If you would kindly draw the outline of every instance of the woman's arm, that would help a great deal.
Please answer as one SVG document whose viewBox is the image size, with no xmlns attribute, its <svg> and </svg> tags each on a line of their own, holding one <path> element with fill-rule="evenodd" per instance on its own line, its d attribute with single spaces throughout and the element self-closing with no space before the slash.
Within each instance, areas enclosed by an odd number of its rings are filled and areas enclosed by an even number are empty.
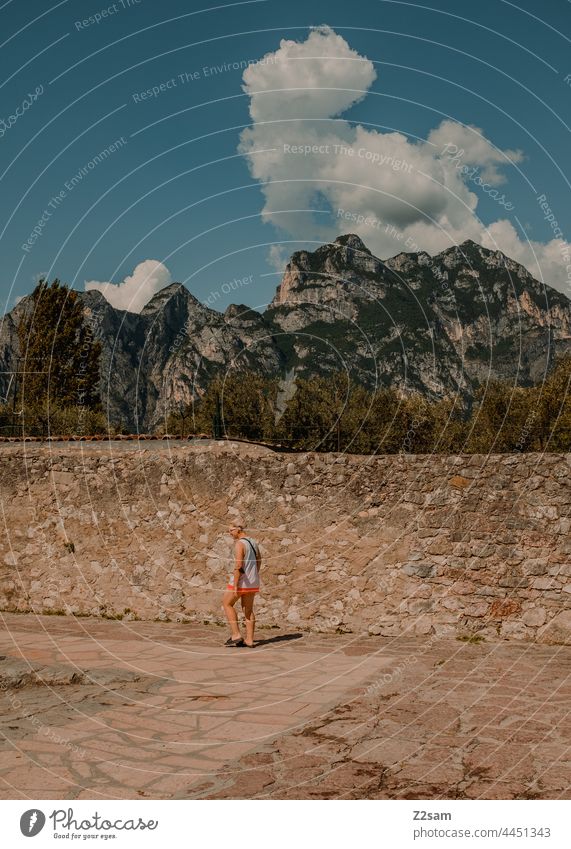
<svg viewBox="0 0 571 849">
<path fill-rule="evenodd" d="M 239 579 L 241 574 L 244 560 L 244 547 L 240 540 L 236 540 L 235 549 L 235 556 L 234 579 L 234 590 L 237 591 Z"/>
</svg>

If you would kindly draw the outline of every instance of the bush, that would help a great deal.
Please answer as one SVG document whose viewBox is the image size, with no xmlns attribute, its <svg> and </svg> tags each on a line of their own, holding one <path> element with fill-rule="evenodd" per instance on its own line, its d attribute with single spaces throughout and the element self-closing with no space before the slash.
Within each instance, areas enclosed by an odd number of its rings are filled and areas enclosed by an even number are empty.
<svg viewBox="0 0 571 849">
<path fill-rule="evenodd" d="M 571 356 L 560 358 L 545 380 L 537 386 L 523 388 L 499 381 L 491 381 L 479 389 L 470 405 L 463 404 L 457 397 L 432 401 L 419 394 L 404 395 L 389 387 L 372 392 L 352 382 L 345 373 L 296 380 L 294 394 L 289 393 L 287 403 L 280 399 L 278 382 L 250 373 L 232 375 L 224 380 L 215 379 L 202 397 L 183 411 L 168 417 L 167 432 L 183 436 L 189 430 L 220 436 L 275 442 L 300 450 L 363 453 L 495 453 L 544 450 L 571 451 Z"/>
</svg>

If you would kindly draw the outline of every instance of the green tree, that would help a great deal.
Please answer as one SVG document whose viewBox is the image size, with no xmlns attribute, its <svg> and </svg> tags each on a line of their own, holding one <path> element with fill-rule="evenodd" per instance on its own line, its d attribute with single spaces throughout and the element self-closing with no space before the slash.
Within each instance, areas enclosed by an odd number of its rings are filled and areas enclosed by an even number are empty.
<svg viewBox="0 0 571 849">
<path fill-rule="evenodd" d="M 386 454 L 396 453 L 401 450 L 406 433 L 406 429 L 402 411 L 403 399 L 393 387 L 381 387 L 371 395 L 371 409 L 367 423 L 367 431 L 369 435 L 369 453 Z"/>
<path fill-rule="evenodd" d="M 432 436 L 433 450 L 438 453 L 449 453 L 453 454 L 465 452 L 466 448 L 467 429 L 466 412 L 459 398 L 445 398 L 432 404 L 432 424 L 433 432 Z"/>
<path fill-rule="evenodd" d="M 399 450 L 404 453 L 416 454 L 432 453 L 435 449 L 434 404 L 428 399 L 416 393 L 406 397 L 400 404 L 398 418 L 400 431 L 405 433 Z"/>
<path fill-rule="evenodd" d="M 325 382 L 323 378 L 297 378 L 296 383 L 296 390 L 293 397 L 289 399 L 284 412 L 279 421 L 278 428 L 278 436 L 280 440 L 292 447 L 301 450 L 319 450 L 320 445 L 332 426 L 334 419 L 328 406 Z"/>
<path fill-rule="evenodd" d="M 9 405 L 4 403 L 0 405 L 0 435 L 5 436 L 11 435 L 13 424 L 12 418 L 13 418 L 11 409 Z"/>
<path fill-rule="evenodd" d="M 571 450 L 571 355 L 567 354 L 556 361 L 556 364 L 543 383 L 529 390 L 531 411 L 530 416 L 530 425 L 536 446 L 539 450 L 562 451 L 567 452 Z"/>
<path fill-rule="evenodd" d="M 85 320 L 81 303 L 77 292 L 55 280 L 50 285 L 44 279 L 37 284 L 18 327 L 18 334 L 20 355 L 18 374 L 17 400 L 24 413 L 24 427 L 40 427 L 42 431 L 56 432 L 51 420 L 52 416 L 65 410 L 75 410 L 76 429 L 80 431 L 93 422 L 88 413 L 101 411 L 99 388 L 99 367 L 101 344 L 94 339 L 90 326 Z"/>
<path fill-rule="evenodd" d="M 213 424 L 220 410 L 221 429 L 225 436 L 281 442 L 295 449 L 369 454 L 420 453 L 478 453 L 544 450 L 571 451 L 571 355 L 561 359 L 541 385 L 525 389 L 496 379 L 477 391 L 470 412 L 461 399 L 455 397 L 432 401 L 417 393 L 406 395 L 388 386 L 372 392 L 350 380 L 345 372 L 324 377 L 297 378 L 295 392 L 276 423 L 278 382 L 252 373 L 235 374 L 213 380 L 202 397 L 183 414 L 173 414 L 168 421 L 169 433 L 181 433 L 192 414 L 193 430 L 213 434 Z"/>
<path fill-rule="evenodd" d="M 289 401 L 278 425 L 277 432 L 282 441 L 301 450 L 365 453 L 370 453 L 373 445 L 371 423 L 374 419 L 374 396 L 363 387 L 352 382 L 343 371 L 325 378 L 317 377 L 306 379 L 298 378 L 296 382 L 296 392 Z"/>
<path fill-rule="evenodd" d="M 511 383 L 495 380 L 477 390 L 474 406 L 468 424 L 467 451 L 471 453 L 503 453 L 518 450 L 531 450 L 533 440 L 526 437 L 530 420 L 530 411 L 531 395 L 528 389 L 513 386 Z"/>
<path fill-rule="evenodd" d="M 351 436 L 348 409 L 351 387 L 345 374 L 335 374 L 328 378 L 316 377 L 307 379 L 301 378 L 296 379 L 296 392 L 289 401 L 279 422 L 278 431 L 279 437 L 292 447 L 302 450 L 331 451 L 342 451 Z"/>
<path fill-rule="evenodd" d="M 277 381 L 252 372 L 227 374 L 224 378 L 216 377 L 210 382 L 204 394 L 183 411 L 178 411 L 168 416 L 167 429 L 170 433 L 181 435 L 183 427 L 186 432 L 202 432 L 214 437 L 215 419 L 219 413 L 220 419 L 219 425 L 222 436 L 255 440 L 273 439 L 275 435 L 274 419 L 277 388 Z"/>
</svg>

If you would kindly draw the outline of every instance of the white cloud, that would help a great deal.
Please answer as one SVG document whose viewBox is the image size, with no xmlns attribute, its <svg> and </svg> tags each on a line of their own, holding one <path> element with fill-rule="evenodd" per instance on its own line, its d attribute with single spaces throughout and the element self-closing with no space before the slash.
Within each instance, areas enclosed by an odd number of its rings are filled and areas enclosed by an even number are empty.
<svg viewBox="0 0 571 849">
<path fill-rule="evenodd" d="M 471 125 L 463 125 L 449 119 L 441 122 L 439 126 L 429 133 L 427 141 L 435 146 L 435 154 L 456 158 L 461 164 L 481 166 L 481 177 L 491 185 L 500 185 L 506 181 L 506 175 L 497 170 L 502 166 L 523 162 L 524 157 L 522 152 L 518 150 L 500 150 L 484 137 L 482 129 Z"/>
<path fill-rule="evenodd" d="M 304 42 L 282 41 L 278 50 L 244 71 L 244 90 L 249 94 L 252 125 L 242 132 L 239 150 L 246 155 L 252 176 L 260 182 L 264 198 L 262 217 L 292 239 L 330 241 L 342 233 L 356 232 L 374 253 L 385 258 L 405 250 L 425 250 L 431 255 L 468 238 L 512 256 L 545 282 L 570 294 L 559 240 L 543 243 L 524 244 L 505 215 L 510 208 L 507 190 L 494 188 L 506 181 L 503 169 L 512 168 L 524 160 L 521 151 L 497 148 L 478 128 L 446 119 L 423 140 L 411 140 L 400 132 L 380 132 L 336 117 L 364 97 L 377 75 L 371 62 L 351 49 L 345 40 L 326 25 L 313 29 Z M 497 201 L 499 214 L 505 216 L 486 228 L 479 219 L 476 206 L 485 193 Z M 277 258 L 275 250 L 270 258 L 275 267 Z"/>
<path fill-rule="evenodd" d="M 268 254 L 268 259 L 271 266 L 278 272 L 283 272 L 290 257 L 290 253 L 284 245 L 275 244 L 270 247 Z"/>
<path fill-rule="evenodd" d="M 160 261 L 148 259 L 138 264 L 131 275 L 126 277 L 121 283 L 117 284 L 109 282 L 85 281 L 85 290 L 99 290 L 114 308 L 130 311 L 134 313 L 140 313 L 143 308 L 154 295 L 173 281 L 168 269 Z"/>
<path fill-rule="evenodd" d="M 243 75 L 244 84 L 243 90 L 250 95 L 250 115 L 255 122 L 287 118 L 328 118 L 339 114 L 364 97 L 376 76 L 373 64 L 350 48 L 346 41 L 326 25 L 312 29 L 306 41 L 302 43 L 283 39 L 277 51 L 264 57 L 261 61 L 248 66 Z"/>
</svg>

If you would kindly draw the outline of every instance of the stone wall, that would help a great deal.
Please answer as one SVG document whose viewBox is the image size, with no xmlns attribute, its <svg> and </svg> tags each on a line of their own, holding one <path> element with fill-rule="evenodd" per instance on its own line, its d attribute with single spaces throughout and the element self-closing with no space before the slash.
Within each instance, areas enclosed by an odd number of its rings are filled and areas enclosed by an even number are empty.
<svg viewBox="0 0 571 849">
<path fill-rule="evenodd" d="M 3 515 L 0 543 L 0 608 L 12 610 L 153 619 L 221 621 L 220 596 L 230 569 L 230 538 L 225 534 L 229 522 L 240 516 L 259 540 L 264 554 L 263 589 L 257 607 L 259 625 L 373 634 L 472 635 L 559 643 L 569 641 L 571 632 L 570 455 L 424 456 L 364 456 L 275 453 L 262 447 L 231 443 L 177 445 L 80 443 L 48 446 L 30 444 L 1 446 L 0 487 Z"/>
</svg>

